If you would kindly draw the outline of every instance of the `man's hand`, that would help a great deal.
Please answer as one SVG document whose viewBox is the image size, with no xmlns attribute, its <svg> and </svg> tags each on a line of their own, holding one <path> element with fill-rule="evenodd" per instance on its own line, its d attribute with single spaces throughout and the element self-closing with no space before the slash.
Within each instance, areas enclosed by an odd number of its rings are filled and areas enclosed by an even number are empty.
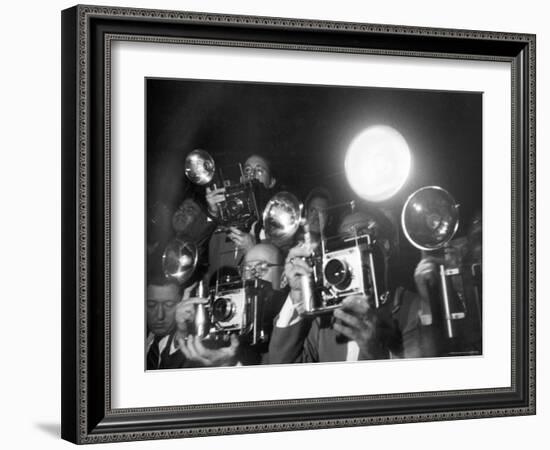
<svg viewBox="0 0 550 450">
<path fill-rule="evenodd" d="M 254 236 L 250 234 L 240 230 L 235 227 L 229 227 L 230 232 L 229 232 L 228 236 L 235 244 L 237 248 L 241 249 L 245 252 L 249 251 L 256 244 L 256 240 Z"/>
<path fill-rule="evenodd" d="M 190 361 L 198 363 L 205 367 L 217 367 L 234 365 L 236 362 L 236 354 L 239 344 L 238 338 L 233 333 L 230 337 L 231 343 L 229 347 L 224 347 L 216 349 L 209 349 L 204 346 L 201 338 L 193 336 L 188 336 L 187 339 L 179 338 L 178 340 L 179 348 L 189 362 Z"/>
<path fill-rule="evenodd" d="M 185 288 L 184 289 L 182 297 L 182 300 L 191 300 L 191 294 L 197 287 L 199 283 L 199 281 L 195 281 L 190 285 Z"/>
<path fill-rule="evenodd" d="M 195 331 L 195 308 L 197 304 L 204 304 L 208 302 L 207 299 L 195 297 L 185 299 L 178 304 L 176 308 L 175 317 L 178 337 L 182 337 L 184 338 Z"/>
<path fill-rule="evenodd" d="M 351 340 L 356 342 L 361 350 L 360 354 L 366 359 L 375 359 L 379 353 L 378 349 L 381 343 L 377 341 L 377 335 L 378 317 L 375 310 L 369 306 L 368 298 L 363 295 L 354 295 L 348 297 L 343 300 L 341 308 L 334 311 L 333 315 L 336 320 L 333 326 L 334 330 Z"/>
<path fill-rule="evenodd" d="M 290 289 L 290 295 L 294 305 L 298 305 L 303 302 L 302 295 L 302 277 L 307 277 L 311 276 L 312 268 L 306 259 L 312 255 L 312 248 L 304 244 L 300 244 L 292 248 L 289 252 L 285 262 L 284 274 Z"/>
<path fill-rule="evenodd" d="M 206 187 L 206 199 L 208 206 L 208 210 L 211 215 L 217 217 L 219 214 L 219 203 L 225 201 L 225 187 L 215 189 L 213 188 Z"/>
<path fill-rule="evenodd" d="M 438 269 L 439 264 L 443 264 L 443 261 L 433 257 L 424 257 L 418 264 L 415 270 L 414 275 L 417 290 L 420 296 L 425 299 L 429 299 L 429 288 L 437 281 Z"/>
</svg>

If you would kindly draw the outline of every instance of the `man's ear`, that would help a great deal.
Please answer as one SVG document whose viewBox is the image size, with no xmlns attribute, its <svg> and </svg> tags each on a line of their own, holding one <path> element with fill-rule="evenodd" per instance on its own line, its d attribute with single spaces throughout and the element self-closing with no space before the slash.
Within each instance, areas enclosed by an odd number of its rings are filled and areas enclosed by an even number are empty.
<svg viewBox="0 0 550 450">
<path fill-rule="evenodd" d="M 273 188 L 275 185 L 277 181 L 275 177 L 273 177 L 271 182 L 269 188 Z"/>
</svg>

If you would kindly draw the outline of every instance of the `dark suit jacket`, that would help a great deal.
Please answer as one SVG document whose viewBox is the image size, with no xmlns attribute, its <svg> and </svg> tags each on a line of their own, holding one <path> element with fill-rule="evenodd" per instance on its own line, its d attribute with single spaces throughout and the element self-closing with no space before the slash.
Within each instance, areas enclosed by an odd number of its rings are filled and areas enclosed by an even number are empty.
<svg viewBox="0 0 550 450">
<path fill-rule="evenodd" d="M 153 341 L 147 355 L 147 370 L 170 369 L 174 369 L 190 367 L 200 367 L 197 363 L 188 361 L 181 351 L 177 349 L 172 353 L 170 353 L 174 339 L 174 332 L 168 336 L 168 340 L 160 353 L 160 358 L 152 357 L 154 350 L 153 346 L 157 346 L 157 349 L 160 350 L 159 346 L 160 342 Z"/>
</svg>

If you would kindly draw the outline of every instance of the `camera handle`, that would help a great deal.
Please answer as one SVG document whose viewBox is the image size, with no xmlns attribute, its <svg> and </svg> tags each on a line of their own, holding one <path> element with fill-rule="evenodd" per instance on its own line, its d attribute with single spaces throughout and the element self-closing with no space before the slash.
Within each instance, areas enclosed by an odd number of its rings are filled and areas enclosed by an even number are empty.
<svg viewBox="0 0 550 450">
<path fill-rule="evenodd" d="M 209 323 L 206 312 L 206 308 L 204 304 L 197 304 L 195 311 L 195 330 L 196 336 L 202 339 L 206 337 L 209 333 Z"/>
<path fill-rule="evenodd" d="M 258 295 L 258 280 L 257 277 L 254 281 L 254 286 L 253 295 L 251 301 L 252 327 L 252 336 L 251 345 L 257 345 L 263 338 L 260 325 L 259 320 L 261 314 Z"/>
<path fill-rule="evenodd" d="M 368 252 L 369 263 L 368 268 L 371 279 L 372 286 L 375 305 L 376 308 L 379 308 L 380 302 L 378 290 L 377 281 L 374 268 L 374 260 L 372 248 L 373 241 L 371 235 L 367 232 L 366 236 Z M 357 240 L 357 233 L 356 236 L 356 245 L 358 245 Z"/>
<path fill-rule="evenodd" d="M 314 299 L 315 291 L 314 286 L 318 285 L 319 275 L 317 272 L 317 265 L 314 263 L 315 259 L 309 224 L 306 218 L 301 218 L 300 225 L 304 231 L 304 240 L 307 247 L 311 252 L 309 257 L 306 259 L 309 261 L 312 268 L 312 272 L 310 276 L 302 276 L 301 280 L 302 300 L 304 313 L 307 315 L 314 314 L 316 310 L 314 303 Z M 322 253 L 324 254 L 325 249 L 324 246 L 324 239 L 321 239 Z"/>
<path fill-rule="evenodd" d="M 206 306 L 204 303 L 200 303 L 195 306 L 195 315 L 194 319 L 195 331 L 195 335 L 200 338 L 204 338 L 207 337 L 210 331 L 210 322 L 207 315 Z M 207 289 L 204 280 L 201 280 L 195 289 L 194 296 L 201 298 L 207 298 Z"/>
</svg>

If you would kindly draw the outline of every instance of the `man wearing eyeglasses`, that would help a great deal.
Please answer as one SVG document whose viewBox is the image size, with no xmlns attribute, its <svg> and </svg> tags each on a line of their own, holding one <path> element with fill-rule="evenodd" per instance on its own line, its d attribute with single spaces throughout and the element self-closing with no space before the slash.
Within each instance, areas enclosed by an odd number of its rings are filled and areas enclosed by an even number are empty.
<svg viewBox="0 0 550 450">
<path fill-rule="evenodd" d="M 280 290 L 282 276 L 284 267 L 281 252 L 273 245 L 265 243 L 260 243 L 251 248 L 245 255 L 241 269 L 241 274 L 244 281 L 248 280 L 259 279 L 270 282 L 273 290 Z"/>
<path fill-rule="evenodd" d="M 277 180 L 274 176 L 269 163 L 265 158 L 258 155 L 251 155 L 246 161 L 243 167 L 243 172 L 245 179 L 249 180 L 256 179 L 262 184 L 265 189 L 270 190 L 274 189 L 277 183 Z M 207 194 L 206 198 L 208 203 L 208 210 L 211 215 L 217 217 L 219 213 L 219 209 L 218 205 L 225 200 L 224 192 L 226 188 L 211 189 L 207 187 Z"/>
<path fill-rule="evenodd" d="M 260 309 L 264 312 L 258 318 L 258 322 L 267 337 L 271 333 L 274 318 L 279 312 L 287 295 L 280 292 L 283 269 L 283 259 L 280 250 L 272 244 L 261 243 L 252 247 L 246 254 L 240 268 L 241 277 L 243 282 L 251 282 L 255 280 L 261 280 L 270 284 L 261 290 L 262 296 L 259 300 L 264 306 Z M 232 334 L 230 347 L 210 348 L 199 338 L 195 336 L 189 336 L 185 339 L 177 339 L 180 349 L 188 364 L 196 364 L 202 366 L 218 366 L 239 364 L 243 365 L 260 364 L 264 358 L 268 348 L 267 342 L 254 346 L 239 344 L 236 336 Z M 206 300 L 195 298 L 191 298 L 183 301 L 176 314 L 176 321 L 183 323 L 185 319 L 192 322 L 194 316 L 193 309 L 187 306 Z"/>
<path fill-rule="evenodd" d="M 258 191 L 256 200 L 261 213 L 267 202 L 277 191 L 277 180 L 274 175 L 269 163 L 265 158 L 258 155 L 252 155 L 246 161 L 243 168 L 243 172 L 245 179 L 250 180 L 255 179 L 259 182 L 261 187 Z M 254 246 L 258 239 L 256 235 L 260 231 L 253 229 L 250 233 L 239 229 L 236 227 L 230 227 L 230 231 L 228 237 L 234 244 L 238 248 L 245 251 L 249 250 Z M 219 204 L 225 201 L 225 187 L 211 189 L 207 187 L 206 192 L 206 198 L 208 205 L 209 214 L 214 217 L 218 217 L 219 213 Z"/>
</svg>

